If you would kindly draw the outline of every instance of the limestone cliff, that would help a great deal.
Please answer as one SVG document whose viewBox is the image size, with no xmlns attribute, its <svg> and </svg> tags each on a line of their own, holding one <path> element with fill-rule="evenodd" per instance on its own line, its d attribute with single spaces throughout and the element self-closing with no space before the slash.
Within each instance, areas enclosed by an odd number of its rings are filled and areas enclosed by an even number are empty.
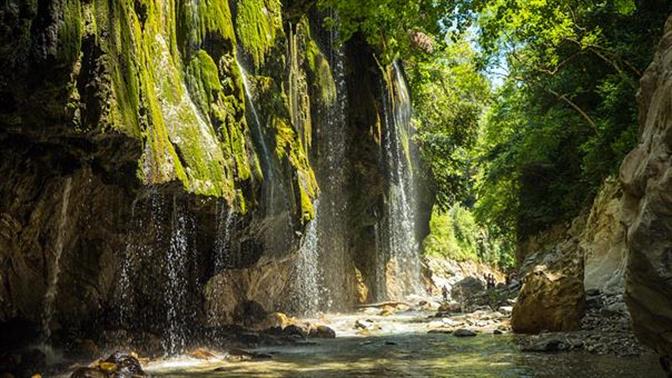
<svg viewBox="0 0 672 378">
<path fill-rule="evenodd" d="M 627 155 L 621 167 L 620 177 L 625 193 L 623 206 L 624 220 L 628 228 L 627 235 L 628 256 L 626 280 L 626 301 L 632 316 L 635 332 L 642 342 L 654 348 L 663 358 L 664 365 L 669 372 L 672 353 L 672 262 L 672 159 L 669 154 L 672 147 L 672 76 L 672 18 L 668 18 L 664 32 L 653 61 L 642 77 L 639 98 L 639 145 Z"/>
<path fill-rule="evenodd" d="M 622 221 L 623 213 L 621 207 L 623 194 L 619 184 L 614 178 L 608 178 L 603 184 L 594 200 L 590 210 L 575 218 L 571 224 L 560 224 L 530 239 L 520 247 L 526 257 L 520 268 L 523 279 L 523 285 L 518 302 L 514 308 L 512 326 L 518 332 L 534 333 L 544 330 L 569 330 L 577 328 L 584 311 L 584 291 L 596 289 L 603 293 L 618 294 L 624 292 L 624 276 L 626 257 L 625 230 Z"/>
<path fill-rule="evenodd" d="M 340 46 L 310 1 L 244 0 L 25 1 L 14 0 L 0 4 L 0 176 L 0 332 L 18 325 L 19 340 L 44 328 L 63 334 L 98 335 L 101 329 L 129 328 L 163 334 L 166 320 L 171 329 L 192 322 L 189 332 L 232 321 L 240 305 L 254 300 L 268 310 L 297 308 L 297 252 L 310 236 L 306 224 L 317 217 L 321 235 L 340 234 L 323 248 L 336 251 L 320 257 L 324 266 L 340 268 L 324 272 L 325 290 L 331 290 L 329 308 L 346 308 L 363 299 L 357 297 L 365 285 L 373 293 L 380 246 L 375 231 L 386 215 L 386 189 L 392 180 L 382 161 L 385 102 L 395 90 L 360 35 Z M 427 223 L 428 211 L 416 213 L 419 224 Z M 342 139 L 343 148 L 336 156 L 332 141 Z M 347 114 L 337 104 L 349 105 Z M 334 176 L 334 165 L 343 170 Z"/>
</svg>

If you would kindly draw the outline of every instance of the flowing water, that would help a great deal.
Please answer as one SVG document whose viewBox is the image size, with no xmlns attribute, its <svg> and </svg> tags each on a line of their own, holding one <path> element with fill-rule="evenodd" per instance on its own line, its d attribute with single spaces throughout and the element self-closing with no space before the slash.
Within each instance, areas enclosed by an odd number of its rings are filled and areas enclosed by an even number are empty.
<svg viewBox="0 0 672 378">
<path fill-rule="evenodd" d="M 126 236 L 126 245 L 121 266 L 117 295 L 120 325 L 128 330 L 131 326 L 135 309 L 134 304 L 135 299 L 133 291 L 133 278 L 139 262 L 137 250 L 141 249 L 144 246 L 136 244 L 132 230 L 139 230 L 143 229 L 143 223 L 141 217 L 136 217 L 136 208 L 141 196 L 138 196 L 133 202 L 131 208 L 131 218 L 129 231 Z"/>
<path fill-rule="evenodd" d="M 235 218 L 235 213 L 232 207 L 217 203 L 219 207 L 217 214 L 217 233 L 215 243 L 215 249 L 216 253 L 214 261 L 214 266 L 215 272 L 219 273 L 225 269 L 234 266 L 240 262 L 238 256 L 234 256 L 231 244 L 232 230 Z"/>
<path fill-rule="evenodd" d="M 68 210 L 71 188 L 71 178 L 69 177 L 64 180 L 60 211 L 57 220 L 57 230 L 56 239 L 53 248 L 54 253 L 50 271 L 48 277 L 47 289 L 44 298 L 44 304 L 42 318 L 42 332 L 43 342 L 47 343 L 51 336 L 51 321 L 53 313 L 53 305 L 57 294 L 60 269 L 60 262 L 64 247 L 66 226 L 68 214 Z"/>
<path fill-rule="evenodd" d="M 421 293 L 420 274 L 419 243 L 416 236 L 415 211 L 417 206 L 416 191 L 414 185 L 412 155 L 410 150 L 411 122 L 412 109 L 409 90 L 399 65 L 396 61 L 392 67 L 392 81 L 389 98 L 383 93 L 385 128 L 383 148 L 390 182 L 387 197 L 386 231 L 385 236 L 387 244 L 383 250 L 379 249 L 379 253 L 384 254 L 385 283 L 387 291 L 383 297 L 379 294 L 379 300 Z M 387 282 L 392 278 L 397 282 Z"/>
<path fill-rule="evenodd" d="M 164 349 L 169 354 L 174 354 L 183 350 L 187 341 L 186 329 L 187 313 L 187 295 L 189 274 L 188 270 L 189 254 L 189 243 L 190 223 L 183 205 L 177 198 L 173 197 L 172 229 L 169 248 L 166 257 L 166 263 L 168 283 L 165 299 L 167 306 L 166 321 L 167 327 L 164 339 Z"/>
<path fill-rule="evenodd" d="M 228 362 L 217 358 L 207 361 L 186 357 L 151 362 L 145 370 L 157 377 L 391 377 L 395 376 L 418 377 L 655 377 L 663 377 L 655 356 L 651 355 L 632 357 L 601 356 L 582 352 L 567 352 L 554 354 L 521 352 L 515 341 L 515 336 L 483 334 L 470 338 L 458 338 L 448 334 L 428 333 L 427 313 L 408 312 L 386 317 L 360 314 L 342 315 L 330 315 L 321 320 L 336 330 L 338 337 L 334 339 L 312 339 L 307 343 L 291 345 L 262 347 L 252 350 L 272 355 L 272 359 L 247 362 Z M 365 318 L 373 320 L 381 326 L 381 330 L 369 335 L 362 335 L 353 328 L 354 321 Z"/>
<path fill-rule="evenodd" d="M 268 147 L 263 130 L 263 125 L 255 106 L 255 101 L 252 90 L 247 71 L 243 66 L 238 58 L 238 54 L 237 53 L 236 62 L 237 66 L 241 74 L 244 90 L 247 100 L 247 105 L 251 113 L 253 121 L 251 127 L 255 140 L 258 143 L 262 150 L 262 163 L 265 168 L 265 174 L 269 176 L 267 181 L 272 182 L 273 176 L 272 156 Z"/>
<path fill-rule="evenodd" d="M 329 60 L 336 91 L 334 99 L 321 114 L 321 122 L 317 125 L 318 147 L 317 175 L 321 190 L 317 222 L 318 241 L 317 242 L 318 252 L 323 273 L 322 300 L 321 306 L 323 311 L 341 311 L 347 308 L 352 301 L 352 293 L 350 289 L 353 285 L 347 278 L 352 277 L 354 269 L 348 254 L 348 202 L 347 173 L 349 168 L 346 150 L 347 140 L 346 128 L 347 124 L 346 110 L 348 105 L 343 46 L 340 45 L 338 31 L 332 27 L 329 38 Z M 337 15 L 332 12 L 331 18 L 337 19 Z"/>
<path fill-rule="evenodd" d="M 314 315 L 320 308 L 320 289 L 321 285 L 320 278 L 320 272 L 318 250 L 317 244 L 318 240 L 317 226 L 320 213 L 316 211 L 316 218 L 309 222 L 306 228 L 306 232 L 299 250 L 295 268 L 295 278 L 293 282 L 293 287 L 295 306 L 296 312 L 304 316 Z M 319 210 L 319 199 L 313 204 Z"/>
</svg>

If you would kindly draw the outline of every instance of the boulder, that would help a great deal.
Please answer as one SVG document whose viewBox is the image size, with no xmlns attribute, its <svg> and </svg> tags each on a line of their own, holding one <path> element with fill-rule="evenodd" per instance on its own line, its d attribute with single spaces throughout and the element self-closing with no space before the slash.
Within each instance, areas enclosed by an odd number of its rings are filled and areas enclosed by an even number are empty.
<svg viewBox="0 0 672 378">
<path fill-rule="evenodd" d="M 638 97 L 639 105 L 639 145 L 625 157 L 620 169 L 620 180 L 624 190 L 623 211 L 623 221 L 626 225 L 628 254 L 625 299 L 632 318 L 634 331 L 639 340 L 656 350 L 662 356 L 661 361 L 669 362 L 672 358 L 672 284 L 672 154 L 672 65 L 672 16 L 667 21 L 656 55 L 640 81 L 641 87 Z"/>
<path fill-rule="evenodd" d="M 336 335 L 335 331 L 331 328 L 327 326 L 323 325 L 318 325 L 315 327 L 311 328 L 309 335 L 309 337 L 316 338 L 334 338 L 337 336 Z"/>
<path fill-rule="evenodd" d="M 562 243 L 544 254 L 544 258 L 540 261 L 524 276 L 522 288 L 512 312 L 511 326 L 514 331 L 520 333 L 538 333 L 544 330 L 551 331 L 565 331 L 577 329 L 585 307 L 585 298 L 583 284 L 583 259 L 577 239 L 573 238 Z"/>
<path fill-rule="evenodd" d="M 481 280 L 475 277 L 469 276 L 455 283 L 451 291 L 452 298 L 458 300 L 462 300 L 473 296 L 485 290 L 485 286 Z"/>
<path fill-rule="evenodd" d="M 459 303 L 455 302 L 445 302 L 440 305 L 440 306 L 437 313 L 437 317 L 442 317 L 444 313 L 457 313 L 462 312 L 462 307 Z"/>
<path fill-rule="evenodd" d="M 226 357 L 227 360 L 238 361 L 243 361 L 260 360 L 271 359 L 272 355 L 265 353 L 244 350 L 242 349 L 230 349 Z"/>
<path fill-rule="evenodd" d="M 139 377 L 146 376 L 136 355 L 117 351 L 104 360 L 96 362 L 90 366 L 76 369 L 71 375 L 71 378 L 101 378 L 134 377 Z"/>
<path fill-rule="evenodd" d="M 475 331 L 463 328 L 461 328 L 452 332 L 453 336 L 458 337 L 472 337 L 476 336 L 476 332 Z"/>
<path fill-rule="evenodd" d="M 572 349 L 573 345 L 566 340 L 562 340 L 558 338 L 551 337 L 547 339 L 543 339 L 532 344 L 527 346 L 522 347 L 521 350 L 525 352 L 555 352 L 566 351 Z"/>
</svg>

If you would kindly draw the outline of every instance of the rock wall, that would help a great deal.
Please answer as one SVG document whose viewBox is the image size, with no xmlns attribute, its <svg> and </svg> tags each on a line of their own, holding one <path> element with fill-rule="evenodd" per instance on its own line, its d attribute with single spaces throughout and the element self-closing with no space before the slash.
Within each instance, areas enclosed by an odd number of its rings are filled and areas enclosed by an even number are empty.
<svg viewBox="0 0 672 378">
<path fill-rule="evenodd" d="M 622 219 L 621 203 L 623 194 L 620 185 L 616 180 L 610 178 L 606 180 L 595 199 L 580 238 L 580 244 L 584 254 L 584 286 L 586 290 L 597 289 L 604 293 L 615 294 L 624 292 L 624 279 L 627 249 L 625 242 L 625 229 Z"/>
<path fill-rule="evenodd" d="M 583 316 L 585 307 L 585 296 L 583 284 L 584 272 L 584 263 L 583 252 L 580 245 L 579 235 L 584 226 L 583 219 L 579 218 L 573 222 L 567 233 L 566 239 L 554 245 L 528 256 L 521 268 L 522 286 L 516 303 L 513 308 L 511 324 L 513 331 L 520 333 L 538 333 L 542 331 L 568 331 L 578 329 L 580 320 Z"/>
<path fill-rule="evenodd" d="M 315 215 L 314 202 L 330 176 L 319 170 L 329 155 L 324 143 L 325 111 L 338 97 L 330 46 L 313 1 L 245 0 L 30 1 L 14 0 L 0 4 L 0 146 L 3 152 L 0 188 L 0 332 L 20 324 L 17 338 L 27 342 L 43 324 L 48 287 L 54 283 L 53 314 L 47 321 L 49 329 L 61 334 L 97 335 L 101 329 L 129 327 L 161 334 L 165 318 L 209 326 L 232 322 L 238 304 L 253 301 L 269 310 L 290 309 L 297 298 L 291 283 L 298 277 L 294 261 L 306 232 L 305 226 Z M 388 175 L 381 160 L 382 97 L 393 91 L 361 35 L 345 43 L 344 76 L 350 106 L 345 124 L 347 171 L 344 175 L 348 238 L 344 241 L 347 272 L 333 285 L 341 290 L 335 306 L 345 309 L 358 301 L 371 300 L 377 269 L 375 226 L 383 215 Z M 429 210 L 419 213 L 420 234 L 427 228 Z"/>
<path fill-rule="evenodd" d="M 514 308 L 512 326 L 517 332 L 536 333 L 542 330 L 571 330 L 577 328 L 584 311 L 584 292 L 593 289 L 606 294 L 621 294 L 625 290 L 624 277 L 627 251 L 626 247 L 622 208 L 623 194 L 619 182 L 609 177 L 603 184 L 589 211 L 575 218 L 571 224 L 556 225 L 547 231 L 530 239 L 521 246 L 522 252 L 526 257 L 519 269 L 523 284 L 519 301 Z"/>
<path fill-rule="evenodd" d="M 632 317 L 635 333 L 642 342 L 652 347 L 663 357 L 662 362 L 669 372 L 672 355 L 672 255 L 672 159 L 669 154 L 672 147 L 672 38 L 672 18 L 668 18 L 664 32 L 653 61 L 642 77 L 639 95 L 639 145 L 627 155 L 621 167 L 620 178 L 624 191 L 623 211 L 624 221 L 627 226 L 627 238 L 628 254 L 625 297 Z"/>
</svg>

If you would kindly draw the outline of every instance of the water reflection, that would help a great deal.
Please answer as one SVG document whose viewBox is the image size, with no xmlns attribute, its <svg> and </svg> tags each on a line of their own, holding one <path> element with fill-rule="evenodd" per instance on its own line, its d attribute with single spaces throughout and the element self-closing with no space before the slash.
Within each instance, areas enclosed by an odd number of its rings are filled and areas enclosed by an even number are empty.
<svg viewBox="0 0 672 378">
<path fill-rule="evenodd" d="M 384 377 L 397 376 L 422 377 L 663 377 L 655 356 L 627 357 L 601 356 L 580 352 L 549 354 L 523 353 L 519 351 L 513 335 L 498 335 L 482 334 L 472 338 L 459 338 L 446 334 L 426 334 L 428 324 L 419 316 L 401 315 L 387 318 L 381 321 L 382 330 L 377 334 L 366 336 L 357 336 L 351 327 L 355 318 L 372 318 L 363 314 L 327 318 L 340 335 L 347 335 L 333 340 L 314 340 L 300 345 L 263 347 L 254 351 L 272 354 L 274 359 L 251 362 L 228 362 L 222 361 L 206 362 L 185 358 L 152 363 L 148 369 L 155 376 L 188 377 L 248 376 L 261 377 L 359 377 L 363 376 Z M 345 325 L 351 329 L 346 333 Z"/>
</svg>

